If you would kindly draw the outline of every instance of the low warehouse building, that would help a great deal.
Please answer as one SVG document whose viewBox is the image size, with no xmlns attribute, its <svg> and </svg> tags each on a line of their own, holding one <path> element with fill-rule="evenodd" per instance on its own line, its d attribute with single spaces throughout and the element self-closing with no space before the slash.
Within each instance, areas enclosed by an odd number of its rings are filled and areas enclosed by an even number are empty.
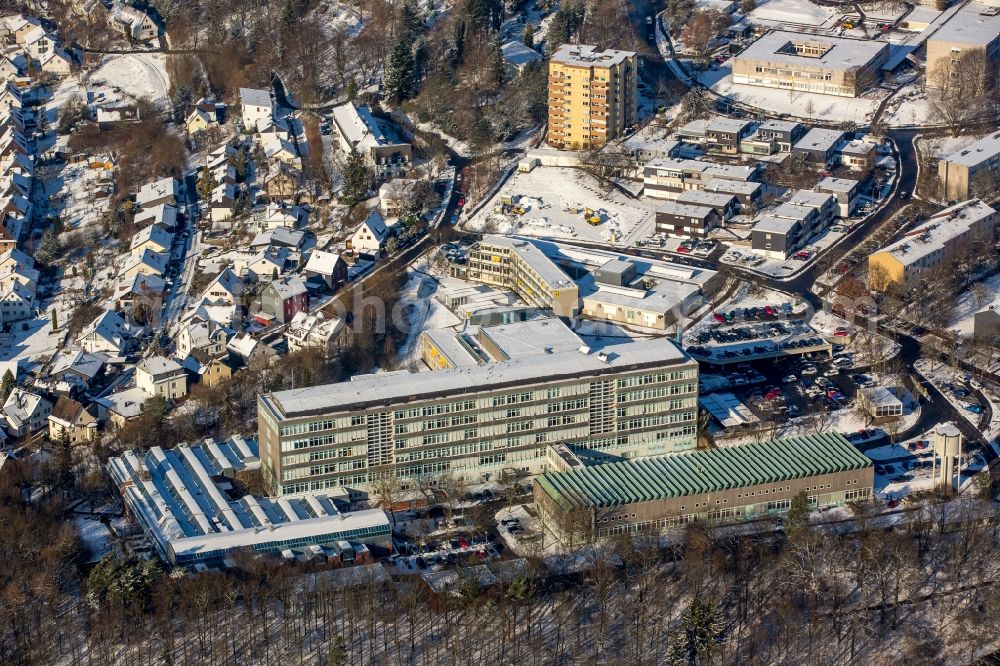
<svg viewBox="0 0 1000 666">
<path fill-rule="evenodd" d="M 698 450 L 680 454 L 577 467 L 568 471 L 542 474 L 535 479 L 534 503 L 545 526 L 563 543 L 602 539 L 625 533 L 656 533 L 697 520 L 726 521 L 747 519 L 786 512 L 793 497 L 804 491 L 811 507 L 821 508 L 872 497 L 874 475 L 872 462 L 838 433 L 824 433 L 732 447 Z"/>
</svg>

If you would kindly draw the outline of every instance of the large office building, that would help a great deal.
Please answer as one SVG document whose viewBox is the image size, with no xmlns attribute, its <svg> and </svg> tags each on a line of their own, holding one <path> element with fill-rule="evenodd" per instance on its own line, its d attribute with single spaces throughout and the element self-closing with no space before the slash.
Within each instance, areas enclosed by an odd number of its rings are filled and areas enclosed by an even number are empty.
<svg viewBox="0 0 1000 666">
<path fill-rule="evenodd" d="M 467 266 L 452 266 L 453 276 L 513 291 L 529 305 L 565 318 L 577 315 L 591 319 L 608 321 L 640 329 L 663 331 L 703 304 L 705 295 L 720 279 L 715 271 L 652 259 L 621 256 L 611 252 L 583 248 L 546 241 L 492 236 L 486 236 L 470 250 Z"/>
<path fill-rule="evenodd" d="M 635 124 L 637 116 L 637 61 L 635 52 L 614 50 L 597 51 L 595 46 L 564 44 L 550 57 L 548 85 L 548 144 L 561 149 L 588 149 L 602 146 L 609 141 L 621 137 L 627 128 Z"/>
<path fill-rule="evenodd" d="M 256 440 L 234 437 L 220 442 L 209 439 L 196 444 L 182 443 L 171 449 L 155 446 L 144 453 L 130 451 L 108 460 L 107 470 L 122 494 L 126 505 L 160 556 L 168 563 L 182 565 L 218 564 L 240 552 L 296 558 L 354 558 L 351 542 L 389 546 L 391 530 L 386 512 L 374 509 L 343 513 L 329 493 L 307 494 L 293 500 L 256 497 L 240 492 L 238 488 L 252 485 L 259 476 L 261 464 Z"/>
<path fill-rule="evenodd" d="M 938 163 L 938 175 L 946 200 L 964 200 L 970 198 L 974 193 L 977 177 L 985 178 L 989 181 L 994 180 L 1000 165 L 1000 132 L 995 132 L 941 159 Z"/>
<path fill-rule="evenodd" d="M 873 41 L 780 31 L 771 31 L 759 38 L 732 60 L 732 79 L 734 83 L 846 97 L 857 97 L 867 88 L 877 84 L 880 79 L 880 68 L 888 60 L 889 48 L 888 43 Z"/>
<path fill-rule="evenodd" d="M 640 457 L 692 449 L 696 445 L 698 364 L 665 338 L 631 341 L 592 350 L 556 317 L 425 336 L 426 354 L 440 369 L 422 373 L 379 373 L 336 384 L 262 394 L 259 398 L 259 436 L 264 480 L 274 495 L 286 496 L 344 487 L 358 499 L 383 477 L 396 476 L 404 490 L 415 490 L 421 480 L 432 485 L 446 475 L 478 483 L 547 471 L 545 448 L 550 443 L 566 443 L 617 456 Z"/>
<path fill-rule="evenodd" d="M 869 256 L 869 275 L 873 288 L 882 290 L 894 284 L 910 285 L 923 273 L 958 257 L 972 245 L 978 242 L 992 244 L 998 214 L 995 210 L 977 198 L 947 208 L 931 216 L 924 224 L 909 232 L 901 239 Z"/>
<path fill-rule="evenodd" d="M 538 476 L 534 485 L 535 505 L 546 528 L 564 543 L 605 539 L 623 533 L 656 534 L 696 520 L 726 522 L 786 513 L 794 497 L 804 491 L 812 508 L 835 506 L 848 501 L 871 499 L 873 489 L 873 463 L 838 433 L 824 433 L 744 445 L 695 451 L 653 458 L 589 465 L 579 458 L 552 472 Z M 564 450 L 561 455 L 565 459 L 574 455 Z"/>
</svg>

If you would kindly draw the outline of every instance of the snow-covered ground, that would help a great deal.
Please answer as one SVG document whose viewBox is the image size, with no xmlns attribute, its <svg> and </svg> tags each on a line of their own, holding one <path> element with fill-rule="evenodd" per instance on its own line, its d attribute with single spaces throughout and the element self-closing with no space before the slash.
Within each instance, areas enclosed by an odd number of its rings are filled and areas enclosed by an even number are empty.
<svg viewBox="0 0 1000 666">
<path fill-rule="evenodd" d="M 93 562 L 98 560 L 112 550 L 112 536 L 108 528 L 98 520 L 81 517 L 77 517 L 73 521 L 79 535 L 90 551 L 90 557 L 89 561 Z"/>
<path fill-rule="evenodd" d="M 889 126 L 919 126 L 936 122 L 922 80 L 912 82 L 900 89 L 888 104 L 883 115 L 883 119 Z"/>
<path fill-rule="evenodd" d="M 597 242 L 611 242 L 621 246 L 633 245 L 636 240 L 645 238 L 652 234 L 657 204 L 651 200 L 634 200 L 615 190 L 602 192 L 599 185 L 589 176 L 577 169 L 551 167 L 537 167 L 529 173 L 515 173 L 492 199 L 475 215 L 461 225 L 466 229 L 504 234 L 516 234 L 551 239 L 575 238 Z M 502 197 L 520 197 L 516 203 L 526 209 L 522 215 L 496 213 L 493 208 L 500 205 Z M 586 208 L 601 220 L 595 227 L 585 221 Z"/>
<path fill-rule="evenodd" d="M 966 133 L 957 137 L 947 136 L 942 136 L 930 138 L 921 138 L 918 142 L 918 146 L 922 154 L 932 157 L 941 158 L 946 157 L 965 148 L 980 139 L 984 135 L 972 133 Z"/>
<path fill-rule="evenodd" d="M 829 121 L 851 121 L 863 124 L 869 119 L 881 100 L 890 93 L 882 88 L 868 90 L 862 97 L 852 98 L 732 83 L 732 61 L 720 65 L 714 64 L 711 68 L 696 74 L 699 81 L 720 95 L 725 95 L 736 101 L 773 114 L 786 113 L 794 117 L 806 119 L 814 118 Z M 807 106 L 812 102 L 812 114 L 807 113 Z"/>
<path fill-rule="evenodd" d="M 420 336 L 423 331 L 447 328 L 460 324 L 461 320 L 450 311 L 434 297 L 439 285 L 433 276 L 411 269 L 407 274 L 407 281 L 401 292 L 401 302 L 404 308 L 401 314 L 409 326 L 409 333 L 406 341 L 399 349 L 397 360 L 403 366 L 417 365 L 421 370 L 428 369 L 420 362 L 421 354 Z"/>
<path fill-rule="evenodd" d="M 958 297 L 949 329 L 958 333 L 962 337 L 971 337 L 974 329 L 974 318 L 976 313 L 989 308 L 1000 309 L 1000 273 L 986 279 L 963 292 Z"/>
<path fill-rule="evenodd" d="M 101 65 L 89 75 L 88 88 L 98 95 L 104 93 L 104 101 L 111 103 L 117 100 L 126 101 L 131 98 L 145 98 L 158 103 L 166 103 L 169 86 L 169 77 L 167 73 L 165 55 L 157 53 L 106 55 Z"/>
</svg>

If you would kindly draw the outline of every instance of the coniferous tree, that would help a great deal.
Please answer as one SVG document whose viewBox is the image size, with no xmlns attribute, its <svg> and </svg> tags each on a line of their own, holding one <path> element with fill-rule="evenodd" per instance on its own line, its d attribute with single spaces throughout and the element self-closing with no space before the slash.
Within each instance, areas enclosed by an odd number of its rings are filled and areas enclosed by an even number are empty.
<svg viewBox="0 0 1000 666">
<path fill-rule="evenodd" d="M 411 91 L 414 69 L 414 62 L 410 38 L 405 36 L 396 43 L 390 54 L 385 73 L 384 84 L 387 97 L 395 103 L 399 103 L 408 97 Z"/>
<path fill-rule="evenodd" d="M 529 48 L 534 48 L 534 32 L 533 27 L 530 23 L 526 23 L 523 31 L 522 38 L 522 43 Z"/>
<path fill-rule="evenodd" d="M 348 154 L 342 171 L 343 179 L 343 186 L 340 199 L 344 203 L 348 205 L 356 204 L 364 198 L 367 191 L 369 177 L 367 165 L 365 164 L 363 155 L 353 148 Z"/>
</svg>

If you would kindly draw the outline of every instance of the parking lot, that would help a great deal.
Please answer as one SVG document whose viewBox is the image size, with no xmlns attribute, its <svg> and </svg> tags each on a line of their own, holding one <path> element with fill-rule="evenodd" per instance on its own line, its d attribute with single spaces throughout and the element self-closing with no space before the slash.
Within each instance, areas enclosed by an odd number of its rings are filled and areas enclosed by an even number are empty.
<svg viewBox="0 0 1000 666">
<path fill-rule="evenodd" d="M 830 344 L 803 320 L 794 318 L 793 308 L 790 302 L 778 305 L 769 305 L 715 311 L 711 316 L 711 321 L 701 325 L 688 334 L 686 351 L 702 362 L 722 365 L 751 360 L 772 359 L 826 351 L 830 354 Z"/>
</svg>

